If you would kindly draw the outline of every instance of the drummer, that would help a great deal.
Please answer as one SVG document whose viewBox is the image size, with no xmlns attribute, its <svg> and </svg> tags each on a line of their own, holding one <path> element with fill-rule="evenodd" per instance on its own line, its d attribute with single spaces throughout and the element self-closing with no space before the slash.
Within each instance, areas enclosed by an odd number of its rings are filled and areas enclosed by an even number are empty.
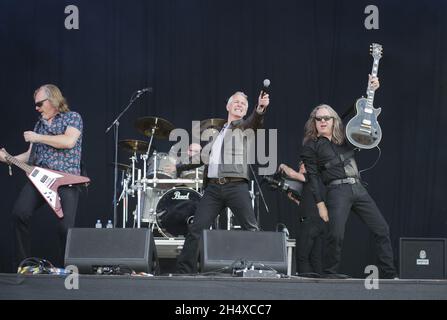
<svg viewBox="0 0 447 320">
<path fill-rule="evenodd" d="M 196 143 L 193 143 L 188 146 L 187 152 L 185 156 L 178 157 L 178 155 L 173 152 L 173 148 L 170 149 L 169 155 L 172 159 L 176 159 L 175 164 L 168 164 L 164 165 L 162 169 L 166 172 L 173 175 L 174 176 L 178 177 L 179 176 L 178 171 L 185 171 L 183 170 L 178 170 L 179 168 L 183 168 L 183 163 L 185 163 L 191 159 L 195 159 L 195 157 L 200 157 L 200 153 L 202 149 L 201 145 Z"/>
</svg>

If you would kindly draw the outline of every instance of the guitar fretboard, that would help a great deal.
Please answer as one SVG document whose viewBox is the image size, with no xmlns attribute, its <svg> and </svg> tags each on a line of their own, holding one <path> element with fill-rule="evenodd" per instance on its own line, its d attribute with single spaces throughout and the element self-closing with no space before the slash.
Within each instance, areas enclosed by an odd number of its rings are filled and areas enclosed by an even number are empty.
<svg viewBox="0 0 447 320">
<path fill-rule="evenodd" d="M 5 158 L 9 163 L 13 164 L 23 170 L 29 175 L 33 171 L 34 167 L 27 164 L 23 162 L 8 154 Z"/>
<path fill-rule="evenodd" d="M 367 96 L 367 108 L 372 108 L 374 100 L 375 92 L 368 83 Z M 371 74 L 373 77 L 377 77 L 378 73 L 379 63 L 380 59 L 376 59 L 376 57 L 374 60 L 372 69 Z"/>
</svg>

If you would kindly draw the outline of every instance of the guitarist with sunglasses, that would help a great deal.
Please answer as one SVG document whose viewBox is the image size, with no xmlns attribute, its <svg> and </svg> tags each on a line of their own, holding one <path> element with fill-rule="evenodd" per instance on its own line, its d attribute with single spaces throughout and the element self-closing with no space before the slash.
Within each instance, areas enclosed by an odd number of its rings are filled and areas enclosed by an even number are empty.
<svg viewBox="0 0 447 320">
<path fill-rule="evenodd" d="M 54 85 L 48 84 L 42 86 L 35 91 L 34 98 L 36 110 L 40 115 L 33 131 L 27 131 L 23 133 L 24 140 L 30 144 L 28 151 L 13 158 L 4 149 L 0 149 L 0 161 L 10 164 L 22 163 L 27 167 L 43 168 L 74 176 L 80 176 L 83 122 L 79 114 L 70 110 L 68 105 L 59 88 Z M 19 265 L 21 261 L 31 256 L 30 222 L 33 214 L 46 203 L 41 190 L 37 186 L 30 178 L 21 191 L 13 208 L 13 220 L 15 240 L 15 266 Z M 66 239 L 69 228 L 74 227 L 79 195 L 79 189 L 75 186 L 61 186 L 58 190 L 57 198 L 60 198 L 60 205 L 62 210 L 58 220 L 59 224 L 58 228 L 60 243 L 60 255 L 58 263 L 63 262 Z M 37 171 L 32 171 L 35 176 Z"/>
<path fill-rule="evenodd" d="M 374 236 L 381 278 L 387 278 L 392 279 L 397 277 L 388 224 L 374 201 L 360 181 L 360 176 L 354 156 L 354 147 L 347 142 L 342 121 L 334 109 L 327 105 L 320 105 L 313 110 L 305 126 L 305 134 L 301 156 L 308 174 L 310 186 L 321 219 L 328 224 L 327 244 L 325 249 L 324 270 L 327 278 L 342 278 L 347 277 L 338 273 L 343 245 L 345 226 L 351 211 L 358 215 Z M 369 88 L 375 92 L 380 86 L 378 78 L 370 76 L 369 81 Z M 320 178 L 327 190 L 323 190 L 319 183 Z"/>
</svg>

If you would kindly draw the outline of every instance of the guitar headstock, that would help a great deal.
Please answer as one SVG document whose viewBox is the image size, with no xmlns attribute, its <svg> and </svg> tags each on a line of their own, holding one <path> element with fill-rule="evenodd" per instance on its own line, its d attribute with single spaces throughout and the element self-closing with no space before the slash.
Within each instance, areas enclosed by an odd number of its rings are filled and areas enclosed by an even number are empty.
<svg viewBox="0 0 447 320">
<path fill-rule="evenodd" d="M 383 49 L 382 45 L 375 43 L 374 43 L 370 46 L 370 50 L 371 54 L 374 58 L 375 59 L 382 59 Z"/>
</svg>

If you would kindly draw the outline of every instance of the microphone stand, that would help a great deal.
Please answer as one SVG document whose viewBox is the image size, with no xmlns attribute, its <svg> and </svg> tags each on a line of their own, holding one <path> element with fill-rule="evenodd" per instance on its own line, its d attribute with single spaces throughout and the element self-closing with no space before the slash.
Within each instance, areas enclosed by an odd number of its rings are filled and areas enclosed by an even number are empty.
<svg viewBox="0 0 447 320">
<path fill-rule="evenodd" d="M 114 159 L 115 159 L 114 168 L 114 188 L 113 205 L 114 209 L 113 214 L 113 225 L 116 229 L 117 215 L 117 193 L 118 171 L 118 146 L 120 118 L 124 115 L 133 104 L 137 100 L 146 92 L 152 92 L 151 88 L 150 90 L 140 90 L 136 92 L 132 95 L 128 105 L 126 107 L 118 116 L 107 129 L 105 132 L 106 134 L 114 127 L 115 152 Z"/>
<path fill-rule="evenodd" d="M 259 207 L 260 209 L 259 200 L 259 196 L 260 196 L 263 202 L 265 209 L 267 213 L 270 213 L 268 206 L 265 199 L 261 188 L 258 180 L 251 164 L 249 164 L 249 166 L 253 176 L 258 189 L 258 190 L 255 194 L 256 200 L 257 214 L 256 212 L 259 227 L 261 228 L 260 217 L 260 212 Z"/>
</svg>

